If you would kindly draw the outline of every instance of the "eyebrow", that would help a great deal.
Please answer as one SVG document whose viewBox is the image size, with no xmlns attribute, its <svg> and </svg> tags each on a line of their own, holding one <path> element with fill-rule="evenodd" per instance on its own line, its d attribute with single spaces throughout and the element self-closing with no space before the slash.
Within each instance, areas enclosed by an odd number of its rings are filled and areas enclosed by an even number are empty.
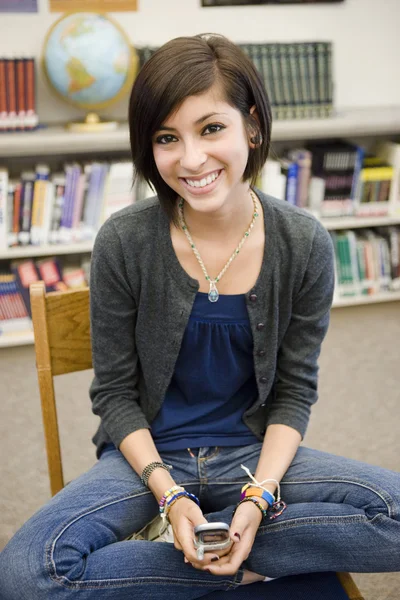
<svg viewBox="0 0 400 600">
<path fill-rule="evenodd" d="M 196 120 L 194 124 L 199 125 L 205 121 L 209 118 L 213 116 L 220 115 L 224 115 L 227 113 L 221 113 L 213 112 L 205 115 Z M 175 128 L 169 127 L 165 125 L 161 125 L 157 131 L 176 131 Z"/>
</svg>

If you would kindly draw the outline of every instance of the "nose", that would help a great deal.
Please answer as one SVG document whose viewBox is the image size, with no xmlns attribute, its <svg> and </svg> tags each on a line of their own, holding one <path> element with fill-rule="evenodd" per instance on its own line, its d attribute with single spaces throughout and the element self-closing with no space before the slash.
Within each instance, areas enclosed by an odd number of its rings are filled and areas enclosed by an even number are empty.
<svg viewBox="0 0 400 600">
<path fill-rule="evenodd" d="M 192 141 L 184 144 L 180 161 L 180 165 L 184 170 L 190 171 L 194 173 L 199 172 L 207 160 L 207 156 L 201 147 L 201 144 Z"/>
</svg>

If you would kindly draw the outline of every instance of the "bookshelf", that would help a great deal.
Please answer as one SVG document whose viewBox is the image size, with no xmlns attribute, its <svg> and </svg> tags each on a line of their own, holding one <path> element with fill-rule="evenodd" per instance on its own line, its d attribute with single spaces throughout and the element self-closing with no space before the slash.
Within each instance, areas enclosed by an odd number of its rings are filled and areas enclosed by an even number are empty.
<svg viewBox="0 0 400 600">
<path fill-rule="evenodd" d="M 53 125 L 30 132 L 0 133 L 0 163 L 14 157 L 28 158 L 37 156 L 72 155 L 98 153 L 100 148 L 101 152 L 114 153 L 129 153 L 129 129 L 127 123 L 121 123 L 117 129 L 113 131 L 94 133 L 80 133 L 68 131 L 61 125 Z M 349 137 L 382 137 L 400 133 L 400 106 L 384 107 L 340 109 L 331 117 L 324 119 L 274 121 L 272 142 L 293 142 L 297 140 Z M 0 261 L 22 258 L 90 253 L 93 246 L 93 241 L 72 244 L 55 244 L 35 247 L 29 246 L 12 248 L 0 251 Z M 396 217 L 349 217 L 321 219 L 322 224 L 329 230 L 339 230 L 390 225 L 400 225 L 400 215 Z M 350 296 L 333 300 L 333 308 L 338 308 L 396 301 L 400 301 L 400 290 L 364 296 Z M 0 335 L 0 348 L 33 344 L 33 331 L 19 331 Z"/>
<path fill-rule="evenodd" d="M 334 115 L 325 119 L 306 119 L 279 121 L 273 123 L 272 140 L 276 142 L 326 138 L 389 135 L 400 133 L 400 106 L 388 107 L 338 109 Z M 80 133 L 68 131 L 61 125 L 57 126 L 42 127 L 34 132 L 0 133 L 0 157 L 10 157 L 34 155 L 39 153 L 43 155 L 56 153 L 65 154 L 77 154 L 83 152 L 98 152 L 100 147 L 103 151 L 129 151 L 129 132 L 127 123 L 120 123 L 119 127 L 113 131 L 93 133 Z"/>
</svg>

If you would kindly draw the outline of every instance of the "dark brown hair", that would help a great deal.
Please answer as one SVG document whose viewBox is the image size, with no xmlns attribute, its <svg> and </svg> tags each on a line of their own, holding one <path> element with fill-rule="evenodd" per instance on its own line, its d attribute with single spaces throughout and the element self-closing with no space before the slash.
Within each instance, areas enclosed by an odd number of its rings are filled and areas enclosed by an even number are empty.
<svg viewBox="0 0 400 600">
<path fill-rule="evenodd" d="M 152 138 L 155 133 L 171 113 L 179 107 L 188 96 L 203 94 L 215 84 L 220 85 L 229 104 L 240 111 L 248 130 L 257 146 L 249 151 L 249 157 L 243 176 L 244 181 L 249 180 L 253 186 L 257 177 L 268 156 L 270 146 L 272 118 L 269 100 L 261 78 L 251 61 L 240 48 L 223 36 L 215 34 L 203 34 L 191 37 L 180 37 L 163 44 L 143 66 L 136 79 L 131 92 L 129 108 L 129 120 L 131 151 L 136 177 L 146 180 L 155 190 L 170 220 L 176 222 L 176 192 L 166 184 L 159 174 L 153 157 Z M 250 115 L 250 108 L 256 106 L 258 120 Z"/>
</svg>

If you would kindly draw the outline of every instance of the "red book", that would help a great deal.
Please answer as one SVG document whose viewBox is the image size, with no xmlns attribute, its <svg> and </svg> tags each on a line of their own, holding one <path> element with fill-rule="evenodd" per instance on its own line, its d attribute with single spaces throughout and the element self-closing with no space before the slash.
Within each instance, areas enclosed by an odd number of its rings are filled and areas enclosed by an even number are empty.
<svg viewBox="0 0 400 600">
<path fill-rule="evenodd" d="M 0 58 L 0 130 L 6 129 L 7 125 L 6 126 L 7 118 L 7 103 L 6 80 L 6 61 L 4 58 Z"/>
<path fill-rule="evenodd" d="M 26 112 L 26 91 L 25 78 L 24 59 L 17 59 L 16 63 L 17 95 L 18 117 L 18 128 L 24 129 L 24 124 Z"/>
<path fill-rule="evenodd" d="M 15 63 L 14 59 L 6 59 L 6 88 L 7 98 L 8 120 L 8 129 L 14 130 L 16 127 L 17 107 L 16 84 L 16 80 Z"/>
</svg>

